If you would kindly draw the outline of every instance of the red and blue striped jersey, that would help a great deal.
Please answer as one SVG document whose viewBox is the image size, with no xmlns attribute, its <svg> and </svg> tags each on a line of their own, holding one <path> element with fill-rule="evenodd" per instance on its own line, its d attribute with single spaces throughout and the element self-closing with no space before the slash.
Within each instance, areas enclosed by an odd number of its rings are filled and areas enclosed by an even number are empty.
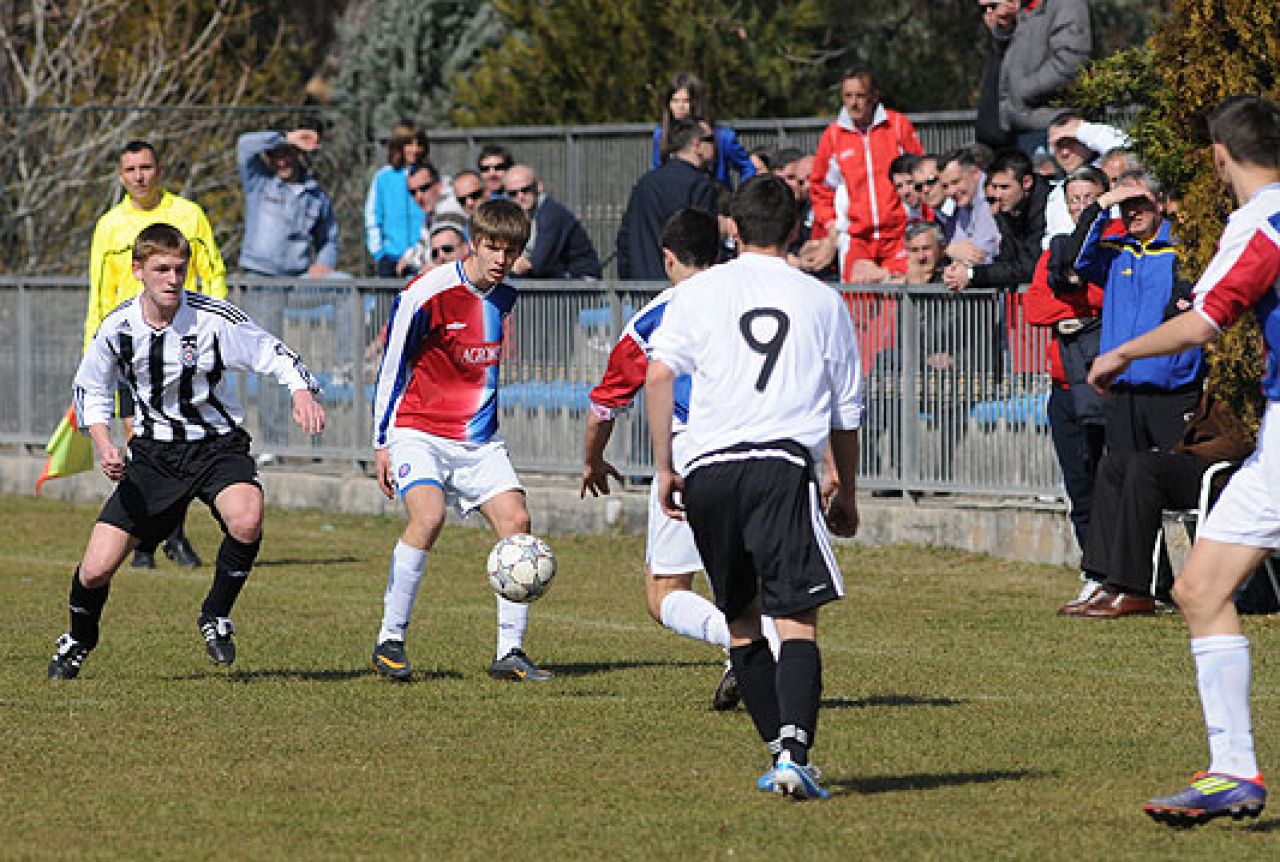
<svg viewBox="0 0 1280 862">
<path fill-rule="evenodd" d="M 1267 364 L 1261 387 L 1269 401 L 1280 401 L 1280 184 L 1271 184 L 1258 191 L 1247 203 L 1232 214 L 1223 233 L 1215 256 L 1194 288 L 1195 309 L 1219 330 L 1225 329 L 1250 307 L 1256 314 L 1267 347 Z"/>
<path fill-rule="evenodd" d="M 497 432 L 497 389 L 505 319 L 515 304 L 517 290 L 503 281 L 483 293 L 468 281 L 461 261 L 436 268 L 414 279 L 395 301 L 387 329 L 385 349 L 373 399 L 373 447 L 386 448 L 391 427 L 410 428 L 457 441 L 485 442 Z"/>
<path fill-rule="evenodd" d="M 660 323 L 674 289 L 669 287 L 643 307 L 631 318 L 610 355 L 602 381 L 590 391 L 589 398 L 597 415 L 604 419 L 612 419 L 616 411 L 628 406 L 645 383 L 649 356 L 649 339 Z M 673 426 L 679 430 L 687 419 L 691 377 L 681 374 L 674 383 Z"/>
</svg>

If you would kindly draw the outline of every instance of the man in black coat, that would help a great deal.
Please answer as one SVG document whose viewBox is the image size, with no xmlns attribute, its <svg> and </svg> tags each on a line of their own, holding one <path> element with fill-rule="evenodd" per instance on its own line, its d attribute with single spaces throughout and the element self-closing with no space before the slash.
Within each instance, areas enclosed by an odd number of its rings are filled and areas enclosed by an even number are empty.
<svg viewBox="0 0 1280 862">
<path fill-rule="evenodd" d="M 618 276 L 624 279 L 665 281 L 667 277 L 663 264 L 660 240 L 662 227 L 671 215 L 686 207 L 696 207 L 715 215 L 717 211 L 717 194 L 715 182 L 706 170 L 715 160 L 715 136 L 710 126 L 701 119 L 674 120 L 669 129 L 668 138 L 672 150 L 671 155 L 662 165 L 643 175 L 633 187 L 617 238 Z"/>
<path fill-rule="evenodd" d="M 539 279 L 576 278 L 599 279 L 602 274 L 600 261 L 585 229 L 576 216 L 560 203 L 543 192 L 542 183 L 530 166 L 516 164 L 507 171 L 504 181 L 505 194 L 523 209 L 530 220 L 532 228 L 528 244 L 511 271 L 513 275 Z"/>
</svg>

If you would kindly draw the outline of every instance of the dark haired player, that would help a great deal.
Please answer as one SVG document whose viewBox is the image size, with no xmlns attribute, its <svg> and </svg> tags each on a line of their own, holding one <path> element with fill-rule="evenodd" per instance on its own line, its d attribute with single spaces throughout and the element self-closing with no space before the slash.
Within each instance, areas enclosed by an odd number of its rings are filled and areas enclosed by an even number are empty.
<svg viewBox="0 0 1280 862">
<path fill-rule="evenodd" d="M 51 679 L 73 679 L 99 639 L 99 622 L 113 575 L 133 548 L 154 549 L 182 519 L 190 502 L 198 498 L 211 508 L 225 535 L 217 555 L 214 579 L 197 621 L 209 656 L 218 665 L 231 665 L 236 656 L 230 612 L 251 570 L 260 545 L 264 501 L 243 420 L 244 412 L 227 386 L 228 372 L 238 370 L 270 374 L 292 392 L 294 419 L 305 432 L 316 435 L 324 429 L 324 412 L 313 396 L 320 390 L 297 355 L 230 303 L 184 290 L 191 247 L 179 229 L 161 222 L 142 229 L 133 244 L 133 274 L 142 284 L 142 293 L 122 303 L 102 321 L 81 362 L 73 384 L 76 415 L 91 438 L 103 474 L 118 484 L 98 517 L 80 565 L 73 575 L 70 596 L 70 631 L 60 637 L 47 673 Z M 110 439 L 108 428 L 121 382 L 130 389 L 137 411 L 127 457 Z"/>
<path fill-rule="evenodd" d="M 1088 381 L 1100 390 L 1110 385 L 1136 359 L 1173 354 L 1208 343 L 1250 309 L 1262 327 L 1268 366 L 1261 385 L 1268 400 L 1255 451 L 1233 477 L 1199 529 L 1196 542 L 1172 591 L 1187 624 L 1209 744 L 1210 761 L 1207 770 L 1195 775 L 1190 785 L 1171 795 L 1152 799 L 1143 808 L 1153 819 L 1176 826 L 1192 826 L 1220 816 L 1257 817 L 1265 807 L 1266 791 L 1256 760 L 1250 715 L 1251 655 L 1232 597 L 1244 581 L 1280 544 L 1280 356 L 1280 106 L 1256 96 L 1237 96 L 1224 101 L 1209 116 L 1212 162 L 1237 204 L 1221 237 L 1218 251 L 1193 290 L 1194 313 L 1180 315 L 1095 359 Z"/>
<path fill-rule="evenodd" d="M 733 668 L 748 711 L 775 761 L 756 786 L 802 799 L 828 797 L 808 756 L 816 734 L 821 687 L 821 662 L 816 638 L 819 607 L 844 595 L 825 519 L 814 465 L 829 441 L 836 486 L 825 516 L 832 532 L 850 536 L 856 531 L 857 430 L 862 414 L 860 361 L 850 315 L 838 292 L 786 264 L 785 253 L 796 223 L 794 194 L 780 177 L 766 176 L 749 179 L 734 197 L 731 211 L 743 252 L 738 259 L 697 274 L 676 287 L 662 323 L 652 337 L 646 396 L 662 508 L 671 518 L 688 517 L 718 605 L 728 621 Z M 673 384 L 682 373 L 692 375 L 689 409 L 678 465 L 672 451 Z M 761 612 L 773 616 L 782 643 L 776 660 L 761 632 Z"/>
<path fill-rule="evenodd" d="M 609 477 L 621 482 L 621 475 L 603 456 L 614 426 L 616 412 L 630 405 L 644 384 L 649 354 L 649 339 L 660 324 L 675 285 L 715 264 L 720 244 L 717 216 L 690 206 L 678 211 L 662 226 L 661 243 L 664 266 L 673 286 L 663 291 L 631 317 L 611 354 L 601 383 L 590 391 L 591 405 L 584 438 L 584 460 L 580 496 L 610 494 Z M 654 620 L 675 633 L 729 650 L 729 632 L 722 612 L 693 589 L 693 574 L 703 568 L 690 527 L 685 521 L 670 518 L 662 512 L 655 483 L 651 485 L 645 565 L 647 610 Z M 683 375 L 675 384 L 673 444 L 679 447 L 688 409 L 689 377 Z M 736 707 L 739 697 L 736 680 L 729 665 L 715 690 L 712 702 L 717 711 Z"/>
</svg>

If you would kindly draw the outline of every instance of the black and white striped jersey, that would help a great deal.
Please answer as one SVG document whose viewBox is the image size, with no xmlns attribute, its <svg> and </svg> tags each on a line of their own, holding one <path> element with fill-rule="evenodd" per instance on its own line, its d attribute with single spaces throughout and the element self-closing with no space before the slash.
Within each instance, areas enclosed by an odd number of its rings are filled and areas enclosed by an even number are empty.
<svg viewBox="0 0 1280 862">
<path fill-rule="evenodd" d="M 222 300 L 183 290 L 182 302 L 170 326 L 157 330 L 143 320 L 140 295 L 121 304 L 104 319 L 82 360 L 74 380 L 74 404 L 80 428 L 107 423 L 113 416 L 118 385 L 122 382 L 131 390 L 135 403 L 134 434 L 161 441 L 190 441 L 226 434 L 243 424 L 244 411 L 229 383 L 229 372 L 242 370 L 272 375 L 292 392 L 305 389 L 319 395 L 319 386 L 298 355 L 277 338 L 259 327 L 239 308 Z"/>
</svg>

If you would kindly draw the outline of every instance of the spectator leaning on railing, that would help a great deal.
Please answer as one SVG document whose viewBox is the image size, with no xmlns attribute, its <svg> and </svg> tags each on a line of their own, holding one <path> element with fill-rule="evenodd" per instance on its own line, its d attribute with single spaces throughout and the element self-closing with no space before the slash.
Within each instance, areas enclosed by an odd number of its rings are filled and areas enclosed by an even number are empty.
<svg viewBox="0 0 1280 862">
<path fill-rule="evenodd" d="M 1000 233 L 999 251 L 990 263 L 973 265 L 957 262 L 947 268 L 944 280 L 948 287 L 954 290 L 976 287 L 1014 288 L 1029 281 L 1041 252 L 1041 241 L 1044 233 L 1045 207 L 1049 189 L 1047 181 L 1033 172 L 1030 157 L 1020 150 L 1010 149 L 998 154 L 990 169 L 988 185 L 999 208 L 994 217 Z"/>
</svg>

